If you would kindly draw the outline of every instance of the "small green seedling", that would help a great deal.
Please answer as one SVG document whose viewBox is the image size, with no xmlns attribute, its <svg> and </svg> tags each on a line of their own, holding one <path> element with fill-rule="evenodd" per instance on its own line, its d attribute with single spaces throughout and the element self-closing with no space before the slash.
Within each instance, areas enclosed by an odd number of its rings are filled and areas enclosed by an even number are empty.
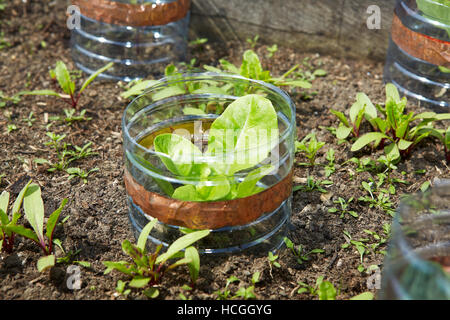
<svg viewBox="0 0 450 320">
<path fill-rule="evenodd" d="M 271 58 L 275 55 L 274 54 L 278 51 L 278 47 L 277 44 L 273 44 L 272 46 L 268 47 L 267 48 L 268 54 L 265 56 L 270 59 Z"/>
<path fill-rule="evenodd" d="M 6 38 L 5 40 L 4 33 L 2 30 L 0 33 L 0 50 L 2 50 L 2 49 L 11 47 L 12 45 Z M 2 5 L 0 3 L 0 9 Z"/>
<path fill-rule="evenodd" d="M 22 121 L 27 123 L 29 127 L 32 127 L 33 123 L 37 120 L 36 119 L 34 116 L 33 111 L 31 111 L 28 116 L 27 118 L 23 118 Z"/>
<path fill-rule="evenodd" d="M 272 251 L 270 251 L 269 250 L 267 259 L 268 257 L 269 271 L 272 278 L 272 267 L 281 268 L 281 266 L 279 262 L 277 261 L 279 257 L 278 255 L 274 255 Z"/>
<path fill-rule="evenodd" d="M 278 261 L 277 262 L 279 256 L 278 255 L 274 255 L 272 251 L 269 251 L 268 254 L 268 261 L 270 266 L 273 266 L 277 268 L 280 268 L 281 266 Z"/>
<path fill-rule="evenodd" d="M 353 197 L 347 200 L 339 196 L 338 200 L 334 200 L 333 203 L 338 204 L 339 204 L 339 208 L 334 207 L 329 209 L 328 212 L 333 213 L 340 213 L 340 218 L 342 219 L 347 214 L 351 215 L 352 217 L 357 218 L 359 217 L 356 211 L 350 210 L 348 208 L 350 204 L 354 199 Z"/>
<path fill-rule="evenodd" d="M 136 245 L 127 240 L 122 241 L 122 251 L 132 259 L 132 262 L 124 261 L 115 262 L 111 261 L 104 261 L 103 263 L 107 268 L 103 274 L 107 274 L 115 270 L 128 276 L 132 279 L 126 282 L 127 287 L 142 289 L 146 288 L 143 293 L 150 298 L 156 298 L 159 294 L 159 290 L 154 286 L 159 284 L 166 273 L 178 266 L 187 265 L 189 269 L 192 284 L 191 287 L 193 287 L 199 275 L 200 264 L 200 260 L 198 252 L 192 245 L 197 241 L 207 236 L 211 232 L 208 230 L 195 231 L 179 238 L 168 247 L 165 253 L 160 254 L 163 244 L 158 245 L 154 253 L 147 253 L 146 243 L 149 235 L 158 220 L 154 219 L 143 228 Z M 167 266 L 168 260 L 179 259 Z"/>
<path fill-rule="evenodd" d="M 328 281 L 324 281 L 324 276 L 319 276 L 316 281 L 315 287 L 310 286 L 303 282 L 298 282 L 300 287 L 297 292 L 298 294 L 307 293 L 313 296 L 317 296 L 321 300 L 335 300 L 337 295 L 337 291 L 332 283 Z"/>
<path fill-rule="evenodd" d="M 118 280 L 115 288 L 116 292 L 126 297 L 131 293 L 131 289 L 126 289 L 127 282 L 120 280 Z"/>
<path fill-rule="evenodd" d="M 113 67 L 113 62 L 109 63 L 96 71 L 85 81 L 77 93 L 75 87 L 75 82 L 69 71 L 63 61 L 58 61 L 56 64 L 55 69 L 50 70 L 50 75 L 53 80 L 58 83 L 62 93 L 57 92 L 52 90 L 46 90 L 24 91 L 20 92 L 19 95 L 34 95 L 55 96 L 60 98 L 67 103 L 74 109 L 78 109 L 78 105 L 81 95 L 88 85 L 103 72 Z"/>
<path fill-rule="evenodd" d="M 325 173 L 326 177 L 328 177 L 332 175 L 336 170 L 335 165 L 335 152 L 333 148 L 331 148 L 327 151 L 326 155 L 326 159 L 328 162 L 328 163 L 325 167 Z"/>
<path fill-rule="evenodd" d="M 208 39 L 206 38 L 198 38 L 189 42 L 189 46 L 193 46 L 196 47 L 204 44 L 208 42 Z"/>
<path fill-rule="evenodd" d="M 11 210 L 10 215 L 8 215 L 8 207 L 9 203 L 10 195 L 7 191 L 3 191 L 0 195 L 0 252 L 3 251 L 7 253 L 12 253 L 14 245 L 15 233 L 8 228 L 16 225 L 18 220 L 21 216 L 20 211 L 23 201 L 23 199 L 31 182 L 31 179 L 23 188 L 20 192 L 15 201 Z"/>
<path fill-rule="evenodd" d="M 225 287 L 223 290 L 219 290 L 214 293 L 218 296 L 217 300 L 225 300 L 232 299 L 232 297 L 233 297 L 230 289 L 229 288 L 230 284 L 235 283 L 233 282 L 238 282 L 240 281 L 237 277 L 233 276 L 231 276 L 227 279 Z"/>
<path fill-rule="evenodd" d="M 252 285 L 246 288 L 244 287 L 240 287 L 236 292 L 234 298 L 237 298 L 245 300 L 252 299 L 256 299 L 256 296 L 254 292 L 255 286 L 257 282 L 259 282 L 260 275 L 260 271 L 256 271 L 253 275 L 251 280 L 252 284 Z"/>
<path fill-rule="evenodd" d="M 92 173 L 100 170 L 98 169 L 100 168 L 94 168 L 88 171 L 87 172 L 79 168 L 73 167 L 71 168 L 67 168 L 66 171 L 69 175 L 68 180 L 70 180 L 76 177 L 79 177 L 83 182 L 85 185 L 88 181 L 88 176 Z"/>
<path fill-rule="evenodd" d="M 390 192 L 391 194 L 395 193 L 395 189 L 390 188 L 390 191 L 386 190 L 377 191 L 373 190 L 373 186 L 375 185 L 377 189 L 383 182 L 381 178 L 377 185 L 373 182 L 368 183 L 363 180 L 362 185 L 363 189 L 367 191 L 369 195 L 362 196 L 358 198 L 358 201 L 363 202 L 369 203 L 369 208 L 379 208 L 391 216 L 394 216 L 396 210 L 393 208 L 393 204 L 390 200 Z M 379 192 L 378 195 L 375 195 L 374 192 Z M 381 184 L 380 183 L 381 180 Z"/>
<path fill-rule="evenodd" d="M 319 276 L 316 281 L 315 288 L 303 282 L 298 282 L 300 287 L 297 292 L 299 294 L 304 293 L 308 293 L 313 296 L 317 296 L 321 300 L 336 300 L 336 298 L 340 293 L 334 286 L 331 282 L 323 280 L 324 276 Z M 349 299 L 350 300 L 374 300 L 374 295 L 370 292 L 364 292 Z"/>
<path fill-rule="evenodd" d="M 353 157 L 343 163 L 342 165 L 344 165 L 350 162 L 355 164 L 358 166 L 355 168 L 356 172 L 366 172 L 375 171 L 377 168 L 376 162 L 372 159 L 367 157 L 361 158 Z"/>
<path fill-rule="evenodd" d="M 295 142 L 296 152 L 304 152 L 307 159 L 309 159 L 309 163 L 297 163 L 300 165 L 310 166 L 314 166 L 318 150 L 320 150 L 325 144 L 325 142 L 321 142 L 317 140 L 315 133 L 314 132 L 305 136 L 300 142 L 298 141 Z"/>
<path fill-rule="evenodd" d="M 423 182 L 420 187 L 420 189 L 419 187 L 420 191 L 424 193 L 425 192 L 430 188 L 431 184 L 431 182 L 427 180 L 428 181 Z"/>
<path fill-rule="evenodd" d="M 305 192 L 312 192 L 316 190 L 322 193 L 327 193 L 328 191 L 322 187 L 324 186 L 333 184 L 333 182 L 329 180 L 317 181 L 315 181 L 312 177 L 308 176 L 306 185 L 298 185 L 293 187 L 293 192 L 300 191 L 298 190 Z"/>
<path fill-rule="evenodd" d="M 78 256 L 81 251 L 81 249 L 76 250 L 74 251 L 70 250 L 66 252 L 63 247 L 61 241 L 58 239 L 54 239 L 53 242 L 55 245 L 59 247 L 63 254 L 63 256 L 56 259 L 56 263 L 61 264 L 68 264 L 66 265 L 73 264 L 77 264 L 81 266 L 86 268 L 90 268 L 91 266 L 90 262 L 76 260 L 75 258 Z"/>
<path fill-rule="evenodd" d="M 246 42 L 250 45 L 251 49 L 254 49 L 256 46 L 259 39 L 259 35 L 256 35 L 252 38 L 248 38 L 247 37 Z"/>
<path fill-rule="evenodd" d="M 182 300 L 192 300 L 192 297 L 187 298 L 183 292 L 182 291 L 179 295 L 179 299 Z M 188 292 L 192 291 L 193 288 L 185 284 L 185 285 L 182 286 L 181 289 Z"/>
<path fill-rule="evenodd" d="M 8 124 L 7 127 L 7 132 L 8 134 L 19 129 L 18 128 L 15 124 Z"/>
<path fill-rule="evenodd" d="M 2 11 L 6 8 L 7 4 L 6 5 L 5 0 L 0 0 L 0 11 Z"/>
<path fill-rule="evenodd" d="M 371 230 L 364 229 L 363 231 L 374 238 L 375 242 L 371 244 L 370 243 L 370 248 L 375 252 L 379 247 L 384 245 L 387 241 L 387 237 L 382 236 Z M 383 225 L 385 235 L 386 233 L 385 225 L 389 226 L 388 224 Z M 381 253 L 383 254 L 384 252 L 379 251 L 379 253 Z M 387 236 L 389 235 L 388 233 Z"/>
<path fill-rule="evenodd" d="M 365 269 L 363 265 L 363 260 L 364 256 L 367 252 L 368 246 L 364 243 L 368 241 L 368 239 L 365 239 L 353 240 L 349 232 L 345 230 L 343 231 L 344 235 L 345 240 L 346 238 L 346 243 L 341 245 L 341 248 L 344 249 L 348 248 L 353 245 L 359 254 L 360 261 L 360 265 L 358 267 L 358 271 L 363 272 Z"/>
<path fill-rule="evenodd" d="M 44 204 L 42 199 L 40 186 L 36 184 L 30 183 L 26 189 L 23 198 L 23 207 L 26 219 L 33 229 L 30 229 L 14 224 L 5 227 L 5 232 L 12 232 L 34 241 L 43 251 L 45 256 L 39 259 L 37 263 L 38 270 L 41 272 L 55 265 L 55 256 L 53 253 L 53 234 L 60 215 L 64 207 L 67 203 L 68 199 L 63 199 L 59 208 L 54 211 L 49 217 L 46 224 L 46 230 L 44 235 Z"/>
<path fill-rule="evenodd" d="M 299 246 L 295 247 L 292 241 L 286 237 L 284 239 L 284 244 L 285 242 L 286 246 L 292 253 L 296 258 L 298 263 L 301 264 L 309 260 L 309 255 L 314 254 L 318 254 L 326 252 L 322 249 L 314 249 L 310 251 L 305 253 L 302 245 L 297 245 Z"/>
<path fill-rule="evenodd" d="M 241 281 L 235 276 L 231 276 L 227 279 L 225 288 L 223 290 L 219 290 L 214 293 L 218 296 L 216 300 L 219 300 L 244 299 L 242 300 L 255 299 L 256 297 L 254 291 L 256 283 L 258 283 L 260 279 L 260 272 L 256 271 L 252 276 L 251 283 L 252 281 L 252 285 L 248 287 L 241 287 L 236 291 L 234 296 L 229 288 L 230 283 L 239 282 Z"/>
<path fill-rule="evenodd" d="M 50 120 L 55 121 L 60 121 L 65 123 L 70 126 L 71 125 L 75 122 L 89 121 L 93 119 L 90 117 L 86 117 L 86 111 L 85 109 L 81 110 L 79 114 L 77 116 L 76 113 L 76 109 L 70 108 L 72 109 L 65 109 L 63 110 L 65 115 L 64 117 L 59 116 L 51 117 Z"/>
<path fill-rule="evenodd" d="M 45 133 L 51 139 L 43 144 L 55 150 L 56 154 L 57 162 L 41 158 L 37 158 L 33 160 L 37 164 L 44 164 L 50 166 L 47 170 L 48 172 L 61 171 L 65 171 L 72 162 L 86 158 L 92 156 L 97 155 L 97 153 L 92 151 L 91 144 L 92 146 L 92 142 L 87 142 L 83 147 L 77 146 L 73 146 L 62 141 L 66 138 L 66 134 L 61 135 L 50 132 Z"/>
<path fill-rule="evenodd" d="M 192 58 L 189 62 L 179 62 L 179 64 L 178 64 L 185 73 L 194 73 L 195 71 L 195 64 L 197 63 L 197 59 L 196 58 Z"/>
</svg>

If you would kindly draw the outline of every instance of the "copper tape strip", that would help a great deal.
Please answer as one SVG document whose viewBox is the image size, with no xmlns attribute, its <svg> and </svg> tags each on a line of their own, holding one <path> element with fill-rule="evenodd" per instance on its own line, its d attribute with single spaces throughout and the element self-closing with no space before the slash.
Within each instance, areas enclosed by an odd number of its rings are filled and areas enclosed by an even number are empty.
<svg viewBox="0 0 450 320">
<path fill-rule="evenodd" d="M 244 225 L 255 220 L 265 213 L 271 212 L 278 208 L 290 195 L 292 191 L 292 184 L 293 170 L 282 180 L 270 188 L 252 196 L 227 201 L 205 202 L 196 202 L 182 201 L 166 197 L 154 192 L 148 191 L 134 179 L 130 173 L 125 168 L 124 179 L 127 192 L 135 204 L 141 208 L 143 212 L 157 219 L 163 223 L 195 229 L 216 229 L 227 226 L 231 226 Z"/>
<path fill-rule="evenodd" d="M 400 48 L 412 56 L 435 65 L 450 68 L 450 42 L 437 39 L 431 37 L 411 30 L 404 25 L 396 14 L 394 14 L 391 33 L 392 39 Z"/>
<path fill-rule="evenodd" d="M 149 3 L 145 4 L 134 4 L 124 3 L 106 0 L 72 0 L 72 4 L 79 7 L 81 14 L 89 18 L 106 23 L 112 24 L 139 27 L 140 26 L 149 26 L 164 25 L 184 18 L 190 9 L 190 0 L 178 0 L 170 3 L 154 4 Z"/>
<path fill-rule="evenodd" d="M 446 256 L 448 257 L 439 257 L 431 258 L 430 260 L 438 263 L 443 267 L 444 271 L 445 271 L 450 274 L 450 256 Z"/>
</svg>

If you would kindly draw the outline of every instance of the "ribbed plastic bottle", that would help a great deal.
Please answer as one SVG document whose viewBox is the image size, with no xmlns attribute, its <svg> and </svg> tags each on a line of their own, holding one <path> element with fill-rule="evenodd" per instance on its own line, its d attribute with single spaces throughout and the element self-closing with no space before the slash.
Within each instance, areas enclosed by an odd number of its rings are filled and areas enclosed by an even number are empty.
<svg viewBox="0 0 450 320">
<path fill-rule="evenodd" d="M 395 84 L 404 95 L 419 100 L 421 105 L 439 112 L 449 112 L 450 102 L 450 0 L 397 0 L 393 18 L 391 34 L 384 73 L 384 80 Z"/>
<path fill-rule="evenodd" d="M 90 74 L 110 62 L 114 62 L 114 67 L 101 74 L 102 77 L 126 81 L 162 74 L 167 64 L 181 60 L 185 58 L 190 12 L 190 0 L 71 0 L 73 6 L 79 7 L 79 26 L 72 29 L 71 42 L 71 49 L 72 57 L 78 68 Z"/>
</svg>

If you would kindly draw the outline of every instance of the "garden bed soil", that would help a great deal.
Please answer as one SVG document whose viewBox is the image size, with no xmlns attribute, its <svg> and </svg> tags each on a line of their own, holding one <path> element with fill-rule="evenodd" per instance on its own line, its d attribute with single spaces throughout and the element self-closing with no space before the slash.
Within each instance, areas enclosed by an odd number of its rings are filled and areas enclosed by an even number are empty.
<svg viewBox="0 0 450 320">
<path fill-rule="evenodd" d="M 115 271 L 105 276 L 102 261 L 115 261 L 127 259 L 121 248 L 122 240 L 133 238 L 128 220 L 123 174 L 121 119 L 127 101 L 118 97 L 123 90 L 120 83 L 97 81 L 89 86 L 80 101 L 80 106 L 92 120 L 74 123 L 70 126 L 49 120 L 53 116 L 62 116 L 67 105 L 51 97 L 26 96 L 16 105 L 9 103 L 0 110 L 0 173 L 4 175 L 1 180 L 0 189 L 9 191 L 14 199 L 30 177 L 41 186 L 47 216 L 58 207 L 63 198 L 70 199 L 61 216 L 70 218 L 56 230 L 56 238 L 60 239 L 66 252 L 80 250 L 76 259 L 89 262 L 90 268 L 81 268 L 81 289 L 71 291 L 66 285 L 68 264 L 61 264 L 40 274 L 35 264 L 43 254 L 33 242 L 18 237 L 13 254 L 0 253 L 0 299 L 125 299 L 115 292 L 117 280 L 126 278 Z M 327 76 L 315 79 L 309 93 L 318 92 L 306 101 L 300 91 L 288 90 L 297 105 L 298 138 L 302 138 L 313 130 L 326 145 L 318 153 L 317 163 L 326 164 L 325 153 L 331 146 L 336 152 L 336 172 L 326 179 L 323 166 L 308 167 L 294 166 L 294 184 L 305 185 L 308 174 L 316 180 L 331 180 L 333 184 L 325 187 L 329 193 L 296 191 L 293 198 L 291 225 L 288 237 L 296 244 L 302 244 L 306 251 L 318 248 L 326 252 L 312 255 L 301 265 L 287 249 L 278 251 L 280 268 L 269 265 L 266 253 L 261 256 L 237 255 L 226 257 L 201 257 L 200 277 L 193 292 L 183 291 L 182 286 L 189 283 L 187 268 L 182 267 L 166 275 L 159 287 L 159 299 L 179 299 L 180 292 L 192 299 L 217 299 L 216 291 L 224 288 L 229 277 L 233 275 L 242 281 L 229 285 L 233 294 L 239 286 L 250 286 L 253 273 L 259 270 L 262 279 L 256 285 L 255 292 L 257 299 L 317 299 L 308 293 L 297 293 L 300 281 L 313 286 L 320 275 L 340 289 L 337 299 L 346 299 L 366 291 L 377 292 L 370 284 L 372 273 L 358 271 L 360 256 L 354 247 L 341 248 L 347 241 L 343 232 L 348 231 L 354 239 L 367 238 L 374 243 L 364 229 L 384 235 L 382 225 L 392 221 L 391 217 L 380 209 L 354 200 L 349 207 L 359 214 L 358 218 L 328 212 L 336 199 L 364 196 L 361 181 L 366 181 L 374 174 L 356 171 L 355 165 L 342 163 L 356 155 L 351 152 L 349 143 L 338 144 L 334 135 L 323 127 L 338 126 L 338 120 L 329 112 L 330 108 L 346 112 L 354 101 L 357 92 L 364 92 L 376 103 L 384 103 L 383 62 L 348 60 L 280 47 L 272 58 L 266 58 L 268 45 L 258 44 L 255 49 L 273 75 L 280 75 L 306 58 L 313 67 L 327 70 Z M 0 91 L 9 96 L 23 90 L 52 89 L 49 72 L 58 60 L 64 61 L 70 69 L 74 68 L 69 49 L 70 32 L 65 25 L 65 1 L 29 1 L 25 4 L 18 0 L 12 0 L 0 15 L 0 29 L 7 44 L 0 51 Z M 406 180 L 409 184 L 396 184 L 397 193 L 391 196 L 394 209 L 398 204 L 400 194 L 416 192 L 424 182 L 450 177 L 449 169 L 444 160 L 443 147 L 436 141 L 419 145 L 409 158 L 399 164 L 393 176 Z M 46 167 L 33 163 L 34 158 L 51 158 L 53 153 L 44 143 L 48 140 L 45 127 L 51 123 L 50 131 L 67 135 L 64 141 L 79 146 L 91 141 L 96 155 L 72 164 L 86 170 L 98 167 L 99 171 L 92 174 L 86 184 L 78 178 L 68 180 L 68 175 L 62 172 L 48 173 Z M 238 65 L 249 44 L 244 42 L 212 43 L 190 48 L 189 58 L 197 58 L 196 66 L 217 64 L 218 59 L 224 58 Z M 364 268 L 374 265 L 382 267 L 384 254 L 372 252 L 363 257 Z M 146 298 L 140 291 L 134 289 L 128 298 L 135 299 Z M 32 111 L 36 120 L 30 127 L 22 119 L 28 117 Z M 7 133 L 7 124 L 16 124 L 17 130 Z M 423 109 L 410 102 L 409 109 L 417 112 Z M 296 160 L 305 162 L 304 156 L 299 153 Z M 64 256 L 60 250 L 56 249 L 57 257 Z M 387 250 L 384 243 L 378 250 Z"/>
</svg>

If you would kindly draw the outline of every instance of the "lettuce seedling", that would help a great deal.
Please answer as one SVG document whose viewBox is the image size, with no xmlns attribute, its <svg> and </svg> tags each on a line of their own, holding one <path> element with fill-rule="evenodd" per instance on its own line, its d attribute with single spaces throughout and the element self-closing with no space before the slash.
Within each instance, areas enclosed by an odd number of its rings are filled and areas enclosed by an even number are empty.
<svg viewBox="0 0 450 320">
<path fill-rule="evenodd" d="M 258 95 L 248 95 L 237 99 L 227 107 L 225 111 L 212 123 L 209 131 L 208 150 L 204 153 L 189 140 L 181 136 L 170 133 L 160 134 L 154 138 L 154 147 L 162 162 L 170 172 L 176 176 L 194 180 L 201 180 L 197 185 L 187 184 L 175 189 L 171 195 L 175 199 L 186 201 L 211 201 L 226 200 L 250 196 L 263 190 L 257 184 L 259 180 L 274 170 L 272 165 L 262 165 L 253 170 L 241 181 L 237 184 L 233 179 L 236 172 L 252 168 L 265 160 L 278 141 L 278 126 L 276 112 L 270 100 Z M 198 161 L 203 155 L 216 157 L 213 164 Z"/>
<path fill-rule="evenodd" d="M 442 26 L 447 26 L 450 18 L 450 13 L 449 15 L 450 7 L 450 0 L 435 0 L 431 1 L 427 0 L 416 0 L 417 6 L 419 10 L 423 12 L 425 16 L 429 17 L 429 18 L 438 22 L 435 26 L 443 29 L 447 31 L 447 32 L 450 37 L 450 28 Z"/>
<path fill-rule="evenodd" d="M 26 219 L 32 227 L 32 229 L 14 224 L 6 226 L 4 230 L 7 232 L 12 232 L 34 241 L 44 252 L 45 256 L 39 259 L 37 265 L 39 271 L 43 271 L 46 269 L 55 265 L 55 256 L 52 254 L 53 250 L 53 234 L 60 215 L 64 207 L 67 203 L 68 199 L 63 199 L 60 206 L 50 215 L 47 221 L 45 233 L 44 232 L 44 206 L 41 194 L 41 190 L 39 185 L 31 183 L 27 187 L 23 196 L 23 207 Z"/>
<path fill-rule="evenodd" d="M 25 91 L 19 92 L 19 95 L 36 95 L 55 96 L 61 98 L 73 108 L 78 110 L 78 103 L 82 93 L 90 83 L 102 73 L 107 70 L 113 66 L 112 62 L 97 70 L 85 81 L 77 93 L 75 87 L 75 83 L 73 80 L 73 76 L 71 76 L 69 71 L 63 61 L 58 61 L 56 64 L 55 69 L 50 70 L 50 74 L 51 78 L 59 84 L 60 88 L 63 93 L 61 93 L 51 90 L 45 90 Z"/>
<path fill-rule="evenodd" d="M 261 80 L 276 86 L 289 86 L 307 89 L 312 87 L 311 83 L 304 79 L 298 77 L 288 78 L 298 67 L 300 65 L 296 65 L 280 77 L 272 77 L 269 70 L 264 70 L 257 54 L 251 50 L 246 50 L 243 55 L 243 59 L 240 67 L 237 67 L 228 61 L 224 59 L 219 60 L 220 64 L 220 68 L 209 66 L 204 66 L 205 70 L 218 73 L 226 73 L 237 74 L 244 77 L 257 80 Z"/>
<path fill-rule="evenodd" d="M 20 217 L 20 211 L 25 193 L 26 193 L 28 188 L 31 183 L 31 179 L 23 188 L 20 192 L 15 201 L 13 207 L 11 211 L 11 219 L 8 215 L 8 207 L 9 203 L 10 195 L 7 191 L 3 191 L 0 196 L 0 252 L 4 251 L 7 253 L 11 253 L 13 249 L 14 244 L 15 234 L 12 230 L 8 229 L 9 228 L 16 225 L 18 220 Z"/>
<path fill-rule="evenodd" d="M 130 276 L 131 280 L 127 283 L 129 287 L 141 289 L 146 287 L 150 287 L 143 292 L 151 298 L 158 297 L 159 291 L 154 286 L 160 283 L 163 276 L 169 271 L 178 266 L 184 265 L 188 266 L 193 287 L 199 275 L 200 264 L 200 260 L 198 252 L 196 248 L 192 246 L 195 242 L 207 236 L 211 232 L 208 230 L 195 231 L 181 237 L 171 244 L 165 253 L 160 254 L 163 244 L 158 245 L 154 253 L 148 254 L 146 246 L 147 239 L 151 231 L 158 221 L 156 218 L 147 224 L 142 230 L 140 234 L 136 245 L 127 240 L 122 241 L 122 251 L 132 259 L 132 262 L 122 261 L 117 262 L 109 261 L 102 262 L 107 268 L 103 274 L 107 274 L 114 270 Z M 166 263 L 172 259 L 179 259 L 167 266 Z M 124 292 L 125 286 L 122 281 L 121 288 Z"/>
</svg>

